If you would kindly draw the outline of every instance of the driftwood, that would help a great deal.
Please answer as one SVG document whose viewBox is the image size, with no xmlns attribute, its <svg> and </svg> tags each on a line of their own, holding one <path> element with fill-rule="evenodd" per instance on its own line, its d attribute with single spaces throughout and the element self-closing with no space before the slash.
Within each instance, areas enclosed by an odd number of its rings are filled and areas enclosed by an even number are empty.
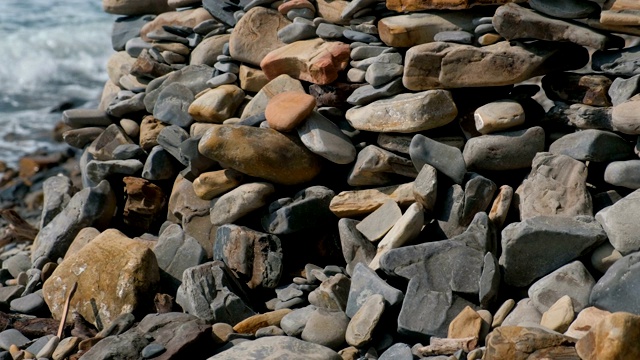
<svg viewBox="0 0 640 360">
<path fill-rule="evenodd" d="M 2 209 L 0 212 L 0 216 L 7 221 L 9 225 L 0 236 L 0 247 L 13 242 L 32 242 L 35 238 L 39 231 L 25 220 L 16 212 L 10 209 Z"/>
<path fill-rule="evenodd" d="M 419 348 L 416 351 L 418 356 L 447 355 L 451 355 L 461 349 L 466 352 L 470 352 L 478 347 L 478 337 L 458 338 L 451 339 L 449 338 L 443 338 L 431 337 L 430 341 L 430 345 Z"/>
<path fill-rule="evenodd" d="M 58 321 L 51 318 L 38 318 L 31 316 L 16 314 L 8 314 L 0 311 L 0 331 L 2 331 L 13 328 L 19 331 L 28 338 L 38 338 L 47 335 L 56 335 L 56 331 L 59 325 Z"/>
</svg>

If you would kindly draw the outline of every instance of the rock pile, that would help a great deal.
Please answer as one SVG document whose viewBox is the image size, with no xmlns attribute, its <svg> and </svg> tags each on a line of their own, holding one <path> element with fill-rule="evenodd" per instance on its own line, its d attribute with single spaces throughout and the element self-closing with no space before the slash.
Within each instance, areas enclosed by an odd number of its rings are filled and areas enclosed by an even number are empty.
<svg viewBox="0 0 640 360">
<path fill-rule="evenodd" d="M 38 337 L 11 329 L 0 332 L 0 345 L 12 358 L 89 359 L 488 359 L 635 359 L 639 358 L 640 288 L 640 189 L 640 88 L 640 4 L 629 0 L 386 0 L 285 0 L 103 0 L 105 11 L 119 15 L 112 32 L 114 53 L 107 66 L 109 75 L 99 108 L 65 110 L 65 142 L 81 151 L 81 190 L 62 175 L 46 180 L 40 228 L 32 246 L 3 253 L 1 303 L 6 310 L 73 323 L 71 333 L 46 331 Z"/>
</svg>

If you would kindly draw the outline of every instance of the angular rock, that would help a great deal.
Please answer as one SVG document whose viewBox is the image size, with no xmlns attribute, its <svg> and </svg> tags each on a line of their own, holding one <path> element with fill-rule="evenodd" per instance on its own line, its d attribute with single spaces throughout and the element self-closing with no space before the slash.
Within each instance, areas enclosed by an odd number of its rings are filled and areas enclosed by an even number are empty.
<svg viewBox="0 0 640 360">
<path fill-rule="evenodd" d="M 116 160 L 100 161 L 92 160 L 87 163 L 85 167 L 86 176 L 84 180 L 86 185 L 93 187 L 97 186 L 102 181 L 113 175 L 119 174 L 124 175 L 133 175 L 139 172 L 143 168 L 143 164 L 139 160 L 133 159 L 127 160 Z"/>
<path fill-rule="evenodd" d="M 334 196 L 334 192 L 328 188 L 323 186 L 313 186 L 302 190 L 295 194 L 293 198 L 286 198 L 277 200 L 269 205 L 268 213 L 262 219 L 261 223 L 265 231 L 272 234 L 291 234 L 306 229 L 322 226 L 328 220 L 333 218 L 333 214 L 329 211 L 329 204 Z"/>
<path fill-rule="evenodd" d="M 474 113 L 475 126 L 477 131 L 484 135 L 495 132 L 509 129 L 523 124 L 525 120 L 525 113 L 523 108 L 517 101 L 511 100 L 502 100 L 484 105 L 477 109 Z"/>
<path fill-rule="evenodd" d="M 520 360 L 540 358 L 560 358 L 563 356 L 569 359 L 575 359 L 577 354 L 574 348 L 575 339 L 554 332 L 550 332 L 539 328 L 514 326 L 503 326 L 496 329 L 490 333 L 486 340 L 486 350 L 483 359 L 490 360 L 507 359 Z"/>
<path fill-rule="evenodd" d="M 420 233 L 425 222 L 422 207 L 417 203 L 413 203 L 394 224 L 378 244 L 376 255 L 369 264 L 369 267 L 374 270 L 378 270 L 380 258 L 386 253 L 392 249 L 398 248 L 402 246 L 406 243 L 416 238 Z M 364 223 L 375 212 L 363 220 Z M 376 211 L 384 208 L 385 204 Z"/>
<path fill-rule="evenodd" d="M 314 153 L 323 157 L 334 163 L 341 164 L 347 164 L 353 162 L 356 156 L 356 150 L 349 137 L 345 135 L 337 125 L 317 112 L 312 111 L 305 121 L 296 129 L 303 144 Z"/>
<path fill-rule="evenodd" d="M 613 81 L 608 77 L 603 75 L 594 75 L 590 74 L 586 75 L 565 72 L 558 74 L 550 74 L 543 77 L 542 85 L 546 95 L 552 100 L 559 100 L 571 103 L 580 103 L 593 106 L 612 106 L 607 94 Z"/>
<path fill-rule="evenodd" d="M 144 179 L 132 177 L 124 177 L 126 200 L 123 211 L 123 223 L 128 226 L 137 231 L 144 232 L 148 231 L 157 220 L 159 214 L 166 210 L 167 198 L 162 189 L 158 186 Z"/>
<path fill-rule="evenodd" d="M 607 234 L 609 241 L 615 249 L 624 255 L 630 254 L 640 249 L 640 239 L 636 230 L 637 223 L 630 218 L 635 212 L 636 207 L 640 204 L 640 190 L 636 190 L 623 198 L 611 206 L 605 208 L 596 214 L 596 219 L 602 226 Z"/>
<path fill-rule="evenodd" d="M 640 347 L 636 340 L 639 335 L 638 325 L 640 321 L 640 317 L 633 314 L 620 312 L 609 315 L 593 326 L 591 330 L 582 338 L 576 344 L 576 350 L 581 359 L 590 360 L 630 359 L 640 355 Z"/>
<path fill-rule="evenodd" d="M 479 287 L 479 297 L 481 308 L 489 308 L 494 304 L 497 299 L 501 283 L 501 275 L 498 260 L 490 251 L 484 256 L 484 260 Z"/>
<path fill-rule="evenodd" d="M 156 17 L 155 19 L 145 24 L 141 30 L 141 38 L 147 42 L 151 42 L 151 40 L 147 35 L 147 34 L 157 30 L 163 29 L 163 26 L 169 25 L 172 26 L 184 26 L 192 28 L 201 22 L 212 19 L 211 14 L 203 8 L 197 8 L 193 9 L 189 9 L 181 11 L 174 11 L 164 12 Z"/>
<path fill-rule="evenodd" d="M 38 228 L 42 229 L 61 212 L 63 211 L 76 191 L 70 178 L 63 175 L 58 175 L 46 179 L 43 184 L 43 193 L 44 197 L 43 201 L 41 219 Z"/>
<path fill-rule="evenodd" d="M 421 44 L 435 41 L 436 34 L 447 31 L 472 31 L 475 27 L 472 22 L 474 14 L 465 12 L 433 12 L 431 13 L 417 13 L 393 16 L 382 18 L 378 23 L 378 28 L 381 40 L 388 46 L 399 47 L 410 47 Z"/>
<path fill-rule="evenodd" d="M 628 100 L 636 94 L 640 92 L 640 75 L 637 75 L 627 79 L 620 77 L 615 78 L 611 84 L 608 90 L 608 94 L 611 99 L 611 103 L 615 106 L 620 104 Z"/>
<path fill-rule="evenodd" d="M 342 274 L 336 274 L 323 281 L 320 286 L 311 292 L 308 297 L 309 303 L 317 308 L 325 309 L 332 312 L 337 311 L 344 312 L 346 308 L 351 284 L 350 278 Z"/>
<path fill-rule="evenodd" d="M 372 270 L 364 264 L 359 263 L 355 266 L 352 277 L 351 286 L 349 290 L 349 294 L 346 311 L 347 316 L 353 318 L 362 305 L 367 301 L 368 297 L 374 294 L 379 294 L 383 296 L 387 307 L 394 307 L 402 302 L 404 296 L 402 292 L 389 285 L 383 280 Z"/>
<path fill-rule="evenodd" d="M 373 339 L 373 333 L 385 309 L 385 301 L 383 296 L 379 294 L 373 294 L 367 298 L 367 299 L 353 317 L 346 328 L 345 339 L 349 345 L 357 347 L 362 347 L 368 343 Z"/>
<path fill-rule="evenodd" d="M 553 142 L 549 148 L 549 152 L 553 154 L 563 154 L 580 161 L 608 162 L 628 159 L 633 156 L 633 152 L 629 143 L 620 136 L 608 131 L 597 130 L 593 129 L 589 129 L 565 135 Z"/>
<path fill-rule="evenodd" d="M 155 118 L 165 123 L 179 126 L 185 128 L 189 126 L 194 120 L 188 111 L 192 102 L 194 101 L 194 97 L 190 89 L 179 83 L 171 83 L 161 91 L 158 96 L 153 110 L 153 114 Z"/>
<path fill-rule="evenodd" d="M 464 161 L 469 170 L 487 170 L 494 171 L 519 169 L 530 167 L 536 154 L 544 150 L 545 133 L 541 127 L 533 127 L 525 130 L 512 131 L 497 133 L 475 137 L 469 140 L 465 145 L 463 153 Z"/>
<path fill-rule="evenodd" d="M 352 275 L 355 267 L 359 263 L 363 263 L 364 265 L 368 265 L 376 254 L 376 247 L 358 231 L 356 227 L 359 221 L 355 220 L 343 218 L 338 221 L 338 227 L 341 244 L 342 253 L 347 264 L 346 269 L 347 274 Z"/>
<path fill-rule="evenodd" d="M 175 83 L 181 84 L 187 88 L 192 95 L 197 94 L 210 87 L 205 83 L 213 77 L 214 69 L 206 65 L 189 65 L 167 75 L 166 78 L 160 78 L 155 80 L 162 81 L 155 84 L 156 87 L 151 87 L 153 80 L 148 86 L 144 100 L 145 107 L 149 113 L 153 113 L 155 105 L 158 99 L 159 95 L 163 92 L 165 88 Z M 187 114 L 182 117 L 184 118 L 188 117 L 188 107 L 193 98 L 189 102 L 184 104 L 184 109 L 180 113 Z M 186 99 L 189 94 L 177 94 L 178 99 Z M 176 105 L 182 103 L 177 101 Z M 180 126 L 179 124 L 174 124 Z"/>
<path fill-rule="evenodd" d="M 574 309 L 571 298 L 567 295 L 564 295 L 550 307 L 547 311 L 543 313 L 540 325 L 541 325 L 551 330 L 562 333 L 566 331 L 574 319 Z"/>
<path fill-rule="evenodd" d="M 589 305 L 589 296 L 594 285 L 595 281 L 583 264 L 579 261 L 575 261 L 556 270 L 537 281 L 531 285 L 528 291 L 528 295 L 532 302 L 541 313 L 548 311 L 551 306 L 563 296 L 569 296 L 572 302 L 572 307 L 576 312 L 580 312 L 584 308 Z"/>
<path fill-rule="evenodd" d="M 161 281 L 168 283 L 173 290 L 177 290 L 181 283 L 183 273 L 186 269 L 197 266 L 205 262 L 207 257 L 207 253 L 193 237 L 186 235 L 179 225 L 173 224 L 167 227 L 160 235 L 157 243 L 153 250 L 160 270 Z"/>
<path fill-rule="evenodd" d="M 299 337 L 303 330 L 309 317 L 316 309 L 316 307 L 312 305 L 307 306 L 302 308 L 296 309 L 284 316 L 281 320 L 280 326 L 284 331 L 288 335 L 292 337 Z"/>
<path fill-rule="evenodd" d="M 217 57 L 223 54 L 223 50 L 224 44 L 228 43 L 230 38 L 230 34 L 220 34 L 222 35 L 217 35 L 206 38 L 191 51 L 189 63 L 191 65 L 199 65 L 204 64 L 213 67 L 217 61 Z"/>
<path fill-rule="evenodd" d="M 599 50 L 594 53 L 592 57 L 592 70 L 601 71 L 608 75 L 627 77 L 632 77 L 640 74 L 640 64 L 636 61 L 640 47 L 638 45 L 616 50 Z"/>
<path fill-rule="evenodd" d="M 270 99 L 265 110 L 265 116 L 269 124 L 270 128 L 283 132 L 291 131 L 295 128 L 310 115 L 316 106 L 316 102 L 314 97 L 305 93 L 297 91 L 289 91 L 277 94 Z"/>
<path fill-rule="evenodd" d="M 257 209 L 267 204 L 270 197 L 276 191 L 271 183 L 249 183 L 241 185 L 227 193 L 219 197 L 212 200 L 210 210 L 210 218 L 213 225 L 219 225 L 230 224 Z"/>
<path fill-rule="evenodd" d="M 473 337 L 480 337 L 480 332 L 482 328 L 484 320 L 482 318 L 477 312 L 470 307 L 465 307 L 453 320 L 449 325 L 447 338 L 453 339 Z"/>
<path fill-rule="evenodd" d="M 141 176 L 145 179 L 153 181 L 158 180 L 167 180 L 175 178 L 178 171 L 177 170 L 174 159 L 162 146 L 158 145 L 151 149 L 143 167 Z"/>
<path fill-rule="evenodd" d="M 206 360 L 230 360 L 243 359 L 250 360 L 269 359 L 302 358 L 310 360 L 342 360 L 342 357 L 332 350 L 324 346 L 301 340 L 293 337 L 283 336 L 275 336 L 271 337 L 266 337 L 250 341 L 246 341 L 216 355 Z"/>
<path fill-rule="evenodd" d="M 585 336 L 588 332 L 604 318 L 611 314 L 610 312 L 591 306 L 584 309 L 578 314 L 576 319 L 572 323 L 569 328 L 565 333 L 565 335 L 578 339 L 580 339 Z"/>
<path fill-rule="evenodd" d="M 420 134 L 416 134 L 412 139 L 410 144 L 409 153 L 416 169 L 422 169 L 424 165 L 430 165 L 450 178 L 457 184 L 462 184 L 466 171 L 466 165 L 460 150 L 454 147 L 444 144 L 438 142 Z"/>
</svg>

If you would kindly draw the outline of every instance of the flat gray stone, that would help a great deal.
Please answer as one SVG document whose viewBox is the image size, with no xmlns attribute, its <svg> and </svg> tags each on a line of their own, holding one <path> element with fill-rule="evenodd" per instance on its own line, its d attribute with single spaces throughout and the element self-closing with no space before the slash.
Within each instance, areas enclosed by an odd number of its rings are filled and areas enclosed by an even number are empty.
<svg viewBox="0 0 640 360">
<path fill-rule="evenodd" d="M 243 359 L 248 360 L 293 359 L 324 360 L 342 360 L 342 357 L 332 350 L 324 346 L 301 340 L 296 338 L 285 336 L 275 336 L 271 337 L 266 337 L 250 341 L 246 341 L 207 359 L 208 360 L 232 360 Z"/>
<path fill-rule="evenodd" d="M 413 183 L 413 193 L 417 202 L 421 204 L 425 211 L 430 212 L 434 211 L 437 195 L 437 170 L 432 166 L 428 164 L 424 164 L 420 170 L 416 178 Z"/>
<path fill-rule="evenodd" d="M 636 94 L 640 93 L 640 74 L 626 79 L 623 77 L 616 77 L 613 81 L 608 91 L 608 95 L 609 95 L 611 99 L 611 103 L 615 106 L 620 104 L 628 100 Z"/>
<path fill-rule="evenodd" d="M 207 258 L 207 253 L 197 241 L 193 237 L 185 235 L 179 224 L 171 224 L 160 233 L 157 244 L 153 249 L 155 255 L 160 269 L 161 277 L 162 281 L 175 291 L 180 286 L 183 272 L 187 269 L 201 264 L 205 262 Z"/>
<path fill-rule="evenodd" d="M 571 298 L 574 310 L 577 314 L 586 307 L 590 305 L 589 299 L 592 289 L 596 282 L 584 265 L 579 261 L 574 261 L 556 270 L 537 281 L 530 286 L 528 292 L 529 297 L 540 313 L 546 312 L 557 300 L 566 295 Z"/>
<path fill-rule="evenodd" d="M 610 242 L 614 248 L 624 255 L 627 255 L 640 250 L 640 223 L 635 220 L 635 215 L 640 209 L 640 190 L 636 190 L 618 201 L 614 204 L 599 211 L 596 215 L 596 219 L 604 229 Z"/>
<path fill-rule="evenodd" d="M 189 135 L 184 129 L 179 126 L 172 125 L 163 128 L 160 132 L 157 137 L 157 141 L 160 146 L 177 160 L 181 162 L 184 165 L 188 165 L 188 161 L 182 157 L 180 147 L 183 142 L 189 139 Z"/>
<path fill-rule="evenodd" d="M 169 74 L 165 77 L 158 78 L 148 84 L 144 101 L 147 112 L 152 113 L 154 112 L 154 107 L 158 97 L 164 89 L 173 83 L 178 83 L 187 87 L 193 96 L 210 87 L 205 83 L 212 78 L 214 73 L 214 69 L 206 65 L 190 65 L 178 70 L 177 70 Z"/>
<path fill-rule="evenodd" d="M 42 309 L 46 307 L 46 304 L 41 294 L 37 293 L 32 293 L 15 299 L 10 302 L 10 310 L 23 314 L 33 315 L 37 315 Z"/>
<path fill-rule="evenodd" d="M 382 238 L 402 216 L 402 211 L 396 202 L 392 200 L 388 200 L 373 212 L 365 217 L 361 222 L 356 225 L 356 228 L 368 239 L 373 242 Z"/>
<path fill-rule="evenodd" d="M 349 137 L 344 134 L 336 124 L 319 113 L 314 110 L 302 124 L 296 128 L 302 142 L 308 149 L 334 163 L 341 164 L 347 164 L 353 162 L 356 157 L 356 150 Z"/>
<path fill-rule="evenodd" d="M 537 309 L 530 298 L 524 298 L 518 302 L 511 312 L 507 315 L 503 321 L 501 326 L 523 326 L 528 323 L 531 324 L 539 324 L 543 315 Z"/>
<path fill-rule="evenodd" d="M 422 169 L 423 165 L 427 164 L 432 166 L 458 184 L 462 184 L 466 171 L 465 161 L 462 154 L 459 149 L 436 141 L 417 133 L 412 139 L 409 149 L 409 153 L 416 169 Z"/>
<path fill-rule="evenodd" d="M 491 203 L 497 187 L 493 181 L 472 172 L 470 178 L 465 185 L 464 189 L 459 185 L 455 184 L 447 189 L 441 206 L 439 207 L 434 215 L 442 232 L 448 239 L 464 233 L 478 214 L 483 214 L 483 219 L 487 217 L 485 212 Z"/>
<path fill-rule="evenodd" d="M 15 329 L 8 329 L 0 332 L 0 348 L 4 349 L 4 350 L 8 351 L 11 345 L 15 345 L 21 347 L 28 343 L 30 340 L 26 337 L 19 331 Z"/>
<path fill-rule="evenodd" d="M 368 58 L 362 60 L 354 61 L 356 60 L 350 62 L 351 66 L 358 69 L 367 71 L 365 70 L 374 63 L 392 63 L 400 65 L 404 64 L 403 63 L 403 58 L 401 54 L 394 52 L 390 52 L 386 53 L 383 53 L 377 56 Z"/>
<path fill-rule="evenodd" d="M 343 38 L 343 34 L 346 29 L 344 26 L 327 23 L 322 23 L 318 25 L 316 31 L 316 35 L 321 38 L 331 40 L 338 40 Z"/>
<path fill-rule="evenodd" d="M 350 29 L 346 29 L 343 33 L 343 36 L 349 40 L 357 42 L 371 43 L 375 43 L 380 42 L 380 39 L 375 36 L 371 34 L 368 34 L 363 32 Z"/>
<path fill-rule="evenodd" d="M 163 88 L 158 96 L 153 109 L 153 114 L 155 118 L 165 123 L 185 128 L 191 125 L 194 121 L 188 111 L 190 105 L 195 99 L 194 95 L 189 88 L 179 83 L 172 83 Z"/>
<path fill-rule="evenodd" d="M 545 132 L 541 127 L 534 127 L 524 130 L 513 131 L 497 133 L 475 137 L 468 140 L 464 148 L 463 157 L 468 170 L 486 170 L 491 171 L 512 170 L 530 167 L 534 157 L 539 152 L 544 151 Z"/>
<path fill-rule="evenodd" d="M 625 256 L 614 263 L 598 281 L 593 288 L 589 300 L 590 304 L 600 309 L 612 312 L 617 312 L 622 311 L 634 314 L 640 314 L 640 304 L 637 300 L 640 295 L 640 288 L 638 281 L 640 278 L 640 253 L 636 252 Z"/>
<path fill-rule="evenodd" d="M 143 163 L 136 159 L 130 159 L 126 160 L 113 160 L 103 161 L 91 160 L 86 166 L 85 171 L 89 186 L 97 186 L 101 181 L 106 180 L 109 176 L 117 174 L 126 175 L 133 175 L 139 172 L 143 167 Z"/>
<path fill-rule="evenodd" d="M 385 301 L 383 296 L 379 294 L 373 294 L 367 298 L 358 311 L 353 317 L 349 323 L 346 330 L 345 337 L 346 342 L 350 345 L 360 348 L 369 343 L 373 340 L 374 332 L 385 310 Z"/>
<path fill-rule="evenodd" d="M 359 152 L 354 166 L 348 176 L 347 183 L 352 186 L 372 186 L 389 185 L 403 180 L 398 180 L 400 176 L 414 178 L 417 176 L 417 172 L 411 160 L 405 158 L 373 145 L 368 145 Z"/>
<path fill-rule="evenodd" d="M 614 161 L 608 164 L 604 173 L 604 181 L 612 185 L 624 187 L 635 190 L 640 188 L 640 160 L 629 160 L 625 161 Z"/>
<path fill-rule="evenodd" d="M 166 180 L 175 178 L 178 170 L 174 164 L 175 161 L 170 153 L 165 150 L 161 145 L 156 145 L 151 149 L 142 169 L 142 178 L 153 181 L 158 180 Z"/>
<path fill-rule="evenodd" d="M 372 270 L 364 264 L 360 263 L 355 266 L 351 280 L 351 286 L 349 290 L 349 294 L 346 311 L 347 316 L 352 318 L 371 294 L 379 294 L 383 296 L 386 302 L 386 307 L 394 307 L 402 302 L 404 295 L 401 291 L 388 284 L 383 280 Z"/>
<path fill-rule="evenodd" d="M 62 116 L 63 122 L 73 128 L 80 128 L 90 126 L 108 126 L 112 124 L 112 120 L 107 116 L 106 112 L 98 109 L 89 109 L 79 108 L 77 109 L 71 109 L 63 111 Z"/>
<path fill-rule="evenodd" d="M 371 85 L 375 87 L 381 86 L 389 82 L 394 79 L 398 78 L 402 76 L 404 71 L 404 67 L 402 65 L 390 63 L 375 63 L 367 68 L 365 76 L 365 80 Z"/>
<path fill-rule="evenodd" d="M 326 309 L 330 311 L 345 311 L 346 309 L 351 283 L 350 279 L 346 276 L 342 274 L 336 274 L 323 281 L 320 286 L 311 292 L 308 297 L 309 303 L 319 308 Z"/>
<path fill-rule="evenodd" d="M 349 321 L 349 319 L 343 311 L 331 311 L 321 308 L 317 308 L 314 312 L 310 314 L 309 318 L 305 327 L 301 335 L 302 340 L 324 346 L 336 350 L 341 348 L 345 342 L 345 334 Z"/>
<path fill-rule="evenodd" d="M 317 37 L 316 28 L 311 24 L 299 22 L 294 21 L 294 22 L 277 31 L 278 39 L 284 43 L 289 44 L 297 41 L 309 39 Z"/>
<path fill-rule="evenodd" d="M 112 48 L 116 51 L 123 51 L 128 40 L 140 36 L 140 31 L 147 22 L 151 21 L 156 17 L 153 15 L 142 15 L 138 16 L 127 16 L 119 17 L 115 20 L 112 28 L 111 37 Z"/>
<path fill-rule="evenodd" d="M 563 154 L 580 161 L 607 162 L 630 159 L 634 154 L 632 147 L 625 139 L 614 133 L 608 131 L 589 129 L 565 135 L 552 143 L 549 148 L 549 152 L 553 154 Z"/>
<path fill-rule="evenodd" d="M 474 38 L 474 34 L 466 31 L 442 31 L 437 33 L 433 36 L 434 41 L 444 42 L 448 42 L 462 44 L 473 44 Z"/>
<path fill-rule="evenodd" d="M 347 103 L 354 105 L 365 105 L 377 100 L 387 98 L 401 93 L 405 90 L 402 84 L 402 78 L 397 78 L 379 86 L 367 85 L 362 86 L 353 91 L 347 99 Z M 366 79 L 366 71 L 365 73 L 365 81 Z"/>
<path fill-rule="evenodd" d="M 264 182 L 256 182 L 241 185 L 219 197 L 212 199 L 210 207 L 210 218 L 213 225 L 218 225 L 230 224 L 250 213 L 268 204 L 271 197 L 275 192 L 275 188 L 272 184 Z"/>
<path fill-rule="evenodd" d="M 608 75 L 627 77 L 632 77 L 636 75 L 640 75 L 640 62 L 637 61 L 640 50 L 640 45 L 629 47 L 617 50 L 597 50 L 592 56 L 592 70 L 601 71 Z"/>
<path fill-rule="evenodd" d="M 369 58 L 375 57 L 384 53 L 392 52 L 396 51 L 392 47 L 382 46 L 362 45 L 364 46 L 359 46 L 351 49 L 350 58 L 353 60 L 363 60 Z"/>
<path fill-rule="evenodd" d="M 299 309 L 294 310 L 283 317 L 280 323 L 281 327 L 288 336 L 296 337 L 300 336 L 306 324 L 309 317 L 316 309 L 316 307 L 312 305 L 307 306 Z"/>
<path fill-rule="evenodd" d="M 481 308 L 487 309 L 494 305 L 497 299 L 501 283 L 501 275 L 498 260 L 491 252 L 487 252 L 484 257 L 482 272 L 480 279 L 479 292 L 479 297 Z"/>
<path fill-rule="evenodd" d="M 565 19 L 574 19 L 585 18 L 595 12 L 600 10 L 600 8 L 596 2 L 581 0 L 567 0 L 560 2 L 549 0 L 530 0 L 529 5 L 534 9 L 540 12 L 553 17 Z"/>
</svg>

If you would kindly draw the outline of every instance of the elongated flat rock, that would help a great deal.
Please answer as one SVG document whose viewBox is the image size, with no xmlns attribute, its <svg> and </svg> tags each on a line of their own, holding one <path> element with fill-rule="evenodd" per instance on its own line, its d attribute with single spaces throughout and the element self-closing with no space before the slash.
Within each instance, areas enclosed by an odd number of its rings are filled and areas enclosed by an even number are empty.
<svg viewBox="0 0 640 360">
<path fill-rule="evenodd" d="M 432 13 L 420 13 L 406 14 L 388 17 L 381 19 L 378 23 L 378 27 L 380 38 L 386 45 L 396 47 L 409 47 L 434 41 L 434 37 L 437 33 L 445 31 L 472 31 L 475 27 L 472 21 L 475 14 L 464 12 L 436 12 Z"/>
<path fill-rule="evenodd" d="M 405 12 L 425 10 L 443 10 L 447 9 L 454 10 L 459 10 L 466 9 L 478 5 L 499 5 L 515 1 L 520 2 L 523 0 L 387 0 L 386 5 L 388 9 L 400 12 Z"/>
<path fill-rule="evenodd" d="M 229 40 L 229 50 L 232 57 L 236 60 L 258 66 L 263 59 L 268 53 L 285 45 L 277 36 L 277 31 L 291 23 L 288 19 L 276 10 L 258 6 L 248 11 L 235 26 Z"/>
</svg>

